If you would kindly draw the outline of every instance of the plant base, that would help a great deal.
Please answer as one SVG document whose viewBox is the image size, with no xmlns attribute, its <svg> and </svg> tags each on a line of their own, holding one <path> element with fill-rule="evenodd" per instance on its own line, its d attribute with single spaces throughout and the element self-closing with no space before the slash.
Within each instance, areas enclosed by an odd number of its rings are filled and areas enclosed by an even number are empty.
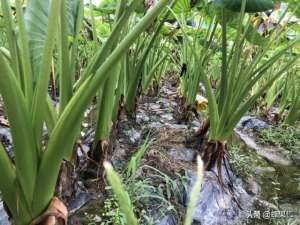
<svg viewBox="0 0 300 225">
<path fill-rule="evenodd" d="M 181 96 L 177 96 L 176 101 L 177 99 L 177 104 L 178 104 L 174 115 L 175 119 L 180 123 L 183 122 L 190 122 L 192 119 L 193 114 L 192 107 L 187 105 L 186 103 L 186 99 L 185 98 Z"/>
<path fill-rule="evenodd" d="M 68 212 L 67 208 L 64 204 L 64 203 L 59 200 L 58 198 L 54 197 L 51 202 L 47 210 L 39 217 L 33 221 L 32 221 L 30 225 L 67 225 L 68 216 Z"/>
<path fill-rule="evenodd" d="M 224 165 L 226 172 L 227 170 L 225 166 L 229 164 L 225 162 L 228 160 L 228 151 L 227 144 L 226 142 L 216 141 L 208 141 L 205 145 L 204 149 L 201 153 L 202 158 L 204 162 L 204 166 L 205 170 L 211 170 L 216 167 L 217 168 L 218 176 L 219 181 L 222 186 L 224 186 L 224 182 L 222 172 L 222 166 Z"/>
</svg>

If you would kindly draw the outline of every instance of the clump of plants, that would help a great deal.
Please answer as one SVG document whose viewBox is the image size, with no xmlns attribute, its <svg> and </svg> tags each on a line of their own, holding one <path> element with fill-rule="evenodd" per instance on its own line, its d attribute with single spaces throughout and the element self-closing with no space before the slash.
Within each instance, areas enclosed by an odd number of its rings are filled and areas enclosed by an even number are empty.
<svg viewBox="0 0 300 225">
<path fill-rule="evenodd" d="M 119 1 L 116 12 L 115 21 L 111 34 L 107 40 L 89 61 L 89 65 L 82 71 L 80 79 L 76 81 L 75 70 L 77 62 L 78 39 L 82 20 L 83 1 L 52 0 L 47 1 L 29 0 L 24 10 L 21 0 L 15 1 L 16 15 L 11 12 L 11 2 L 7 0 L 1 0 L 2 12 L 5 18 L 5 27 L 8 40 L 8 55 L 0 51 L 0 65 L 1 69 L 0 84 L 0 90 L 11 131 L 13 142 L 14 160 L 9 157 L 4 146 L 0 142 L 0 168 L 1 172 L 0 191 L 16 225 L 27 225 L 33 222 L 36 223 L 43 222 L 53 215 L 49 215 L 47 209 L 60 211 L 58 218 L 63 218 L 63 223 L 67 224 L 67 209 L 59 199 L 54 197 L 56 184 L 59 174 L 60 166 L 64 160 L 72 160 L 73 147 L 80 133 L 80 126 L 85 112 L 94 97 L 105 88 L 103 96 L 107 95 L 102 102 L 100 123 L 102 124 L 101 129 L 105 134 L 109 133 L 111 122 L 111 104 L 107 105 L 107 100 L 111 100 L 109 93 L 115 93 L 114 78 L 110 75 L 116 75 L 119 63 L 127 51 L 140 35 L 165 9 L 170 2 L 169 0 L 161 0 L 126 33 L 124 29 L 129 20 L 134 13 L 137 6 L 137 1 Z M 55 105 L 49 95 L 48 90 L 50 76 L 53 72 L 58 76 L 59 86 L 59 105 Z M 106 136 L 103 135 L 95 138 L 106 145 Z M 48 139 L 44 135 L 44 128 L 46 128 Z M 53 53 L 57 51 L 58 59 L 54 60 L 56 55 Z M 107 82 L 112 85 L 101 86 Z M 105 151 L 100 153 L 105 156 Z M 52 68 L 58 68 L 57 72 Z"/>
<path fill-rule="evenodd" d="M 289 50 L 296 46 L 300 41 L 300 39 L 296 39 L 283 48 L 278 51 L 274 52 L 272 56 L 268 56 L 268 52 L 276 41 L 281 35 L 282 29 L 274 31 L 266 41 L 264 45 L 259 46 L 259 48 L 254 54 L 244 51 L 251 43 L 251 39 L 248 35 L 252 27 L 251 21 L 252 15 L 251 13 L 265 11 L 273 7 L 272 1 L 261 1 L 251 2 L 245 0 L 232 2 L 226 1 L 217 1 L 212 3 L 215 7 L 215 21 L 221 28 L 221 46 L 220 50 L 221 54 L 221 68 L 217 85 L 211 82 L 209 72 L 206 71 L 207 65 L 202 59 L 211 56 L 207 53 L 210 49 L 210 44 L 218 37 L 218 33 L 207 39 L 208 43 L 205 53 L 200 54 L 195 50 L 193 41 L 189 43 L 190 49 L 199 63 L 198 68 L 201 74 L 201 79 L 205 87 L 208 104 L 208 111 L 209 121 L 205 125 L 200 133 L 203 134 L 207 133 L 209 140 L 203 153 L 203 157 L 206 169 L 210 170 L 216 166 L 219 172 L 221 184 L 222 183 L 221 172 L 222 166 L 228 155 L 228 147 L 227 143 L 230 139 L 233 133 L 235 127 L 242 117 L 248 111 L 254 106 L 256 102 L 273 83 L 275 81 L 286 74 L 286 72 L 298 62 L 299 55 L 295 55 L 280 66 L 268 81 L 262 85 L 256 93 L 251 96 L 251 91 L 255 84 L 261 81 L 266 75 L 281 58 L 289 54 Z M 229 32 L 232 28 L 236 30 L 231 42 L 229 41 L 230 34 Z M 236 15 L 235 19 L 231 15 Z"/>
<path fill-rule="evenodd" d="M 101 225 L 122 225 L 126 224 L 124 217 L 120 211 L 119 205 L 118 204 L 115 198 L 107 198 L 104 203 L 103 211 L 105 211 L 102 214 L 102 220 L 106 222 L 102 222 Z"/>
</svg>

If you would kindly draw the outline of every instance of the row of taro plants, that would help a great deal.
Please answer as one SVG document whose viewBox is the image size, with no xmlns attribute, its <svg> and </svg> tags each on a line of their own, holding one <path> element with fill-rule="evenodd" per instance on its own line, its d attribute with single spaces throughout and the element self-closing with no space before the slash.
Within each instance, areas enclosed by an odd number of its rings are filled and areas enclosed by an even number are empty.
<svg viewBox="0 0 300 225">
<path fill-rule="evenodd" d="M 114 107 L 118 107 L 119 97 L 115 91 L 121 85 L 124 74 L 122 72 L 124 57 L 141 35 L 165 10 L 172 1 L 166 0 L 161 0 L 144 15 L 140 17 L 132 23 L 136 8 L 140 5 L 141 1 L 133 1 L 119 0 L 117 4 L 110 34 L 104 43 L 96 45 L 99 50 L 88 60 L 86 68 L 81 71 L 78 79 L 77 63 L 78 47 L 83 19 L 83 1 L 55 0 L 29 0 L 24 6 L 20 0 L 15 0 L 15 7 L 11 7 L 12 2 L 8 0 L 0 0 L 7 39 L 7 46 L 6 51 L 0 51 L 0 91 L 12 134 L 14 158 L 10 158 L 4 146 L 0 143 L 0 168 L 1 172 L 0 187 L 1 193 L 16 225 L 39 224 L 48 215 L 53 216 L 47 207 L 54 207 L 62 214 L 64 210 L 60 210 L 58 201 L 54 196 L 55 188 L 62 160 L 70 160 L 73 152 L 73 146 L 80 134 L 80 127 L 85 111 L 96 96 L 99 110 L 95 141 L 102 146 L 101 154 L 105 155 L 105 147 L 113 118 Z M 50 76 L 53 71 L 58 79 L 59 92 L 58 96 L 59 104 L 54 104 L 48 92 Z M 47 142 L 43 133 L 47 127 Z M 65 214 L 57 217 L 66 218 Z"/>
<path fill-rule="evenodd" d="M 208 113 L 201 134 L 208 134 L 208 141 L 202 155 L 206 169 L 217 167 L 222 184 L 221 169 L 227 154 L 227 143 L 241 117 L 255 105 L 260 98 L 266 96 L 266 90 L 277 87 L 275 82 L 284 82 L 281 94 L 268 93 L 266 100 L 270 102 L 280 95 L 283 108 L 289 108 L 289 113 L 286 119 L 287 124 L 295 122 L 299 116 L 300 100 L 298 79 L 294 78 L 298 68 L 293 66 L 299 61 L 299 55 L 293 51 L 300 42 L 299 38 L 295 38 L 280 48 L 275 48 L 285 31 L 285 25 L 273 30 L 265 37 L 260 37 L 253 23 L 254 13 L 270 10 L 275 6 L 272 0 L 217 0 L 211 1 L 161 0 L 154 4 L 147 0 L 146 11 L 139 12 L 143 1 L 129 0 L 118 0 L 114 10 L 110 10 L 107 16 L 110 30 L 105 38 L 97 35 L 97 19 L 94 15 L 95 8 L 90 4 L 90 22 L 85 19 L 83 0 L 29 0 L 25 6 L 20 0 L 16 0 L 12 8 L 10 0 L 1 0 L 6 44 L 0 48 L 0 90 L 12 135 L 14 158 L 9 157 L 4 146 L 0 142 L 0 191 L 16 225 L 38 224 L 47 218 L 53 207 L 59 212 L 56 216 L 67 219 L 60 207 L 60 201 L 54 197 L 56 185 L 61 165 L 64 160 L 72 160 L 74 145 L 80 137 L 81 126 L 86 110 L 94 103 L 96 107 L 96 118 L 94 142 L 92 146 L 93 158 L 101 163 L 107 159 L 111 132 L 118 119 L 123 106 L 128 115 L 134 114 L 139 94 L 147 92 L 153 83 L 158 86 L 162 74 L 170 67 L 180 68 L 181 72 L 180 94 L 183 100 L 181 105 L 188 110 L 192 109 L 197 97 L 200 82 L 204 87 L 204 93 L 208 100 Z M 121 183 L 109 164 L 105 163 L 109 180 L 123 210 L 128 224 L 137 224 L 128 195 L 121 188 Z M 87 29 L 97 51 L 84 62 L 84 68 L 80 68 L 81 63 L 78 59 L 83 30 Z M 186 224 L 191 224 L 192 206 L 200 189 L 201 173 L 187 215 Z M 51 96 L 49 92 L 49 84 L 53 79 L 57 81 L 59 89 L 57 93 Z M 166 36 L 166 21 L 177 22 L 177 27 Z M 279 24 L 285 17 L 288 11 L 284 11 L 279 19 Z M 197 14 L 190 22 L 192 7 Z M 57 98 L 59 104 L 54 103 L 53 97 Z M 212 64 L 220 68 L 212 70 Z M 254 42 L 256 47 L 250 50 Z"/>
</svg>

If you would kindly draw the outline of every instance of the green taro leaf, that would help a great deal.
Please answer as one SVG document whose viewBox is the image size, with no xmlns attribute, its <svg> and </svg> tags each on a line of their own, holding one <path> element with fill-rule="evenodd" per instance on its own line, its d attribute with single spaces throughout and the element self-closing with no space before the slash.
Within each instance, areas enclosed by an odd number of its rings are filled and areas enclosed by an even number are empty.
<svg viewBox="0 0 300 225">
<path fill-rule="evenodd" d="M 42 61 L 43 53 L 47 32 L 49 11 L 51 0 L 29 0 L 27 5 L 26 10 L 24 15 L 26 28 L 28 32 L 30 49 L 32 64 L 34 68 L 34 72 L 35 74 L 39 72 L 40 65 Z M 76 19 L 77 8 L 79 4 L 79 0 L 67 0 L 66 3 L 69 33 L 74 35 L 74 30 Z"/>
<path fill-rule="evenodd" d="M 70 35 L 74 36 L 76 32 L 76 20 L 78 17 L 78 10 L 79 4 L 81 0 L 67 0 L 66 2 L 67 14 L 67 18 L 69 33 Z"/>
<path fill-rule="evenodd" d="M 246 7 L 245 12 L 253 13 L 254 12 L 261 12 L 269 10 L 273 8 L 274 4 L 273 0 L 247 0 L 246 3 Z M 215 0 L 214 3 L 216 6 L 220 7 L 224 8 L 223 7 L 227 9 L 235 12 L 239 12 L 241 10 L 242 0 Z"/>
<path fill-rule="evenodd" d="M 177 0 L 176 4 L 174 6 L 173 11 L 176 13 L 189 12 L 191 7 L 190 8 L 190 4 L 191 0 Z"/>
<path fill-rule="evenodd" d="M 25 15 L 25 19 L 26 27 L 28 31 L 29 41 L 31 56 L 32 63 L 34 66 L 34 73 L 38 73 L 40 65 L 42 61 L 43 54 L 43 50 L 45 42 L 47 29 L 49 9 L 50 5 L 50 1 L 46 0 L 47 1 L 29 0 L 26 8 Z"/>
<path fill-rule="evenodd" d="M 116 0 L 104 0 L 103 2 L 102 0 L 99 6 L 95 6 L 94 9 L 95 11 L 99 11 L 102 14 L 108 15 L 109 14 L 114 14 L 116 10 L 117 6 L 117 4 Z"/>
</svg>

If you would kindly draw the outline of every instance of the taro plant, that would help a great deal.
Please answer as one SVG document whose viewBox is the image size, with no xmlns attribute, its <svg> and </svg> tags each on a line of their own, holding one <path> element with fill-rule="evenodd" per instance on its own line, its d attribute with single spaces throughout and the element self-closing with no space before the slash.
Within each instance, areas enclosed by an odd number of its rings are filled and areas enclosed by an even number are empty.
<svg viewBox="0 0 300 225">
<path fill-rule="evenodd" d="M 70 49 L 68 23 L 74 18 L 70 12 L 70 5 L 72 1 L 59 0 L 47 1 L 29 0 L 26 5 L 24 18 L 21 2 L 16 0 L 16 21 L 13 17 L 8 0 L 1 0 L 2 11 L 5 16 L 6 33 L 8 37 L 8 57 L 0 51 L 0 91 L 5 108 L 5 112 L 8 118 L 13 140 L 14 159 L 9 158 L 4 146 L 0 143 L 0 167 L 1 171 L 0 184 L 0 190 L 4 200 L 8 207 L 16 225 L 28 225 L 36 218 L 45 219 L 42 215 L 48 207 L 53 197 L 61 163 L 64 158 L 69 158 L 85 111 L 101 85 L 107 81 L 113 68 L 121 59 L 129 48 L 141 34 L 165 8 L 171 2 L 167 0 L 160 0 L 122 39 L 116 47 L 115 42 L 119 39 L 124 27 L 135 8 L 137 1 L 119 1 L 119 7 L 122 11 L 119 19 L 112 29 L 112 33 L 95 56 L 91 59 L 89 64 L 73 88 L 74 70 L 70 65 L 76 54 L 70 56 L 69 51 L 77 51 L 76 47 Z M 48 95 L 48 86 L 53 56 L 56 49 L 59 53 L 59 59 L 58 66 L 61 78 L 61 91 L 59 111 L 57 111 Z M 45 123 L 48 131 L 47 143 L 43 137 L 43 132 Z M 72 46 L 76 43 L 77 30 Z M 112 45 L 116 48 L 111 51 Z"/>
<path fill-rule="evenodd" d="M 273 42 L 273 45 L 262 60 L 268 58 L 275 52 L 283 48 L 293 40 L 300 38 L 296 31 L 299 27 L 299 19 L 294 16 L 297 9 L 297 6 L 293 12 L 288 12 L 286 9 L 286 3 L 279 3 L 272 11 L 267 14 L 263 13 L 257 17 L 253 17 L 252 22 L 253 26 L 258 32 L 249 32 L 248 36 L 252 36 L 252 41 L 258 45 L 262 45 L 266 44 L 266 38 L 276 30 L 282 30 L 282 35 Z M 290 107 L 290 103 L 296 98 L 297 89 L 299 85 L 299 67 L 296 66 L 287 72 L 286 76 L 278 78 L 270 88 L 265 91 L 265 95 L 261 99 L 262 101 L 257 105 L 263 107 L 267 114 L 268 114 L 272 106 L 278 106 L 274 119 L 278 120 L 283 118 L 285 110 Z M 283 57 L 278 62 L 278 66 L 270 68 L 266 74 L 261 80 L 261 81 L 255 84 L 252 93 L 255 94 L 259 89 L 262 86 L 271 79 L 273 74 L 280 70 L 282 65 L 287 61 L 289 57 L 299 53 L 297 46 L 292 49 Z M 251 46 L 253 47 L 248 49 L 254 54 L 256 53 L 255 46 Z M 271 22 L 267 26 L 263 25 L 272 18 Z"/>
<path fill-rule="evenodd" d="M 96 133 L 93 147 L 94 153 L 96 159 L 100 158 L 104 161 L 107 157 L 107 153 L 109 149 L 110 137 L 112 130 L 114 124 L 117 125 L 119 112 L 123 109 L 122 106 L 125 101 L 125 107 L 128 112 L 134 112 L 136 101 L 139 94 L 138 89 L 140 88 L 144 68 L 150 53 L 154 46 L 155 41 L 158 37 L 163 22 L 161 20 L 158 26 L 153 33 L 149 35 L 150 29 L 142 33 L 135 43 L 127 52 L 121 62 L 118 63 L 110 72 L 111 74 L 109 79 L 103 84 L 101 86 L 97 95 L 97 107 L 98 115 L 96 127 Z M 136 15 L 127 23 L 122 34 L 124 36 L 137 22 L 139 19 Z M 118 19 L 122 14 L 123 6 L 116 11 L 115 25 L 118 21 Z M 122 35 L 110 48 L 107 53 L 113 50 L 117 45 L 118 41 L 122 41 Z M 156 69 L 162 61 L 160 59 L 154 69 Z"/>
<path fill-rule="evenodd" d="M 162 38 L 164 37 L 159 37 L 153 47 L 150 51 L 149 55 L 144 65 L 142 76 L 142 85 L 141 83 L 142 89 L 144 94 L 147 94 L 152 87 L 155 91 L 157 93 L 159 87 L 159 83 L 162 77 L 165 73 L 168 65 L 169 60 L 168 59 L 168 52 L 169 48 L 165 45 L 167 45 L 167 41 Z"/>
<path fill-rule="evenodd" d="M 114 110 L 115 106 L 118 111 L 119 103 L 119 97 L 116 93 L 116 90 L 122 81 L 121 74 L 121 62 L 118 62 L 113 69 L 109 71 L 110 75 L 108 79 L 100 86 L 97 95 L 97 114 L 96 131 L 94 139 L 93 150 L 93 158 L 98 161 L 100 159 L 104 161 L 107 157 L 107 153 L 109 145 L 110 135 L 112 129 L 112 125 L 115 118 L 114 117 Z M 107 49 L 106 55 L 109 55 L 117 45 L 123 38 L 124 34 L 120 33 L 120 37 L 115 39 L 114 43 Z M 124 5 L 120 5 L 115 14 L 115 20 L 113 26 L 115 26 L 120 18 L 122 14 L 124 9 Z"/>
<path fill-rule="evenodd" d="M 154 25 L 154 32 L 149 30 L 142 35 L 136 42 L 136 47 L 129 50 L 124 60 L 125 65 L 124 66 L 124 71 L 126 80 L 125 81 L 125 108 L 128 113 L 133 113 L 135 110 L 136 102 L 138 94 L 138 90 L 141 86 L 143 72 L 144 66 L 155 43 L 158 37 L 162 27 L 164 19 L 160 20 L 157 25 Z"/>
<path fill-rule="evenodd" d="M 285 119 L 285 122 L 289 124 L 289 125 L 293 125 L 300 116 L 299 111 L 298 95 L 300 86 L 299 67 L 295 67 L 286 72 L 286 76 L 278 78 L 273 84 L 266 92 L 262 102 L 263 105 L 267 111 L 267 115 L 272 106 L 278 106 L 275 112 L 275 120 L 280 120 Z M 257 89 L 265 84 L 269 79 L 269 75 L 264 80 L 256 84 L 253 94 L 255 94 Z M 272 68 L 269 73 L 270 73 L 280 70 L 280 65 L 276 68 Z M 287 116 L 285 114 L 287 110 Z M 270 79 L 273 77 L 271 75 Z"/>
<path fill-rule="evenodd" d="M 285 88 L 286 93 L 289 89 L 290 93 L 290 95 L 286 94 L 285 98 L 283 98 L 281 106 L 281 111 L 283 111 L 284 107 L 284 106 L 289 105 L 289 110 L 288 114 L 285 119 L 285 123 L 292 125 L 300 118 L 300 82 L 299 71 L 294 74 L 294 81 L 291 80 L 287 81 Z M 290 96 L 290 100 L 289 103 L 287 103 L 289 99 L 285 100 Z"/>
<path fill-rule="evenodd" d="M 203 153 L 203 158 L 206 169 L 211 169 L 216 165 L 219 172 L 219 176 L 221 179 L 221 172 L 222 164 L 227 155 L 227 142 L 230 138 L 236 125 L 244 114 L 253 106 L 256 101 L 273 83 L 277 79 L 285 75 L 287 70 L 298 61 L 299 55 L 291 57 L 276 73 L 272 74 L 272 78 L 259 89 L 255 95 L 250 95 L 251 90 L 256 83 L 261 79 L 272 66 L 275 66 L 279 59 L 283 56 L 300 41 L 299 39 L 293 41 L 282 49 L 276 52 L 266 60 L 262 60 L 274 42 L 280 35 L 280 31 L 275 32 L 269 37 L 268 42 L 257 51 L 253 59 L 243 51 L 247 45 L 246 34 L 251 22 L 251 14 L 245 14 L 248 12 L 253 12 L 264 11 L 272 8 L 272 1 L 259 0 L 255 1 L 216 1 L 219 11 L 219 20 L 222 32 L 221 39 L 221 47 L 222 57 L 220 81 L 218 82 L 215 92 L 204 68 L 200 66 L 202 81 L 205 87 L 209 108 L 208 112 L 209 116 L 209 141 L 206 148 Z M 237 20 L 235 21 L 236 33 L 233 43 L 229 46 L 227 37 L 228 25 L 228 15 L 241 10 L 236 16 Z M 198 57 L 196 53 L 194 57 Z"/>
<path fill-rule="evenodd" d="M 174 15 L 179 23 L 183 34 L 182 37 L 182 50 L 180 53 L 180 62 L 181 66 L 180 77 L 180 85 L 179 89 L 180 95 L 179 114 L 183 116 L 183 119 L 187 120 L 189 119 L 188 112 L 196 106 L 197 95 L 199 98 L 199 86 L 201 79 L 201 71 L 200 67 L 202 67 L 207 64 L 210 55 L 214 54 L 213 43 L 216 32 L 217 24 L 215 18 L 207 20 L 202 16 L 198 16 L 198 20 L 194 19 L 195 26 L 190 27 L 186 25 L 186 17 L 182 15 L 178 16 L 174 12 Z"/>
</svg>

